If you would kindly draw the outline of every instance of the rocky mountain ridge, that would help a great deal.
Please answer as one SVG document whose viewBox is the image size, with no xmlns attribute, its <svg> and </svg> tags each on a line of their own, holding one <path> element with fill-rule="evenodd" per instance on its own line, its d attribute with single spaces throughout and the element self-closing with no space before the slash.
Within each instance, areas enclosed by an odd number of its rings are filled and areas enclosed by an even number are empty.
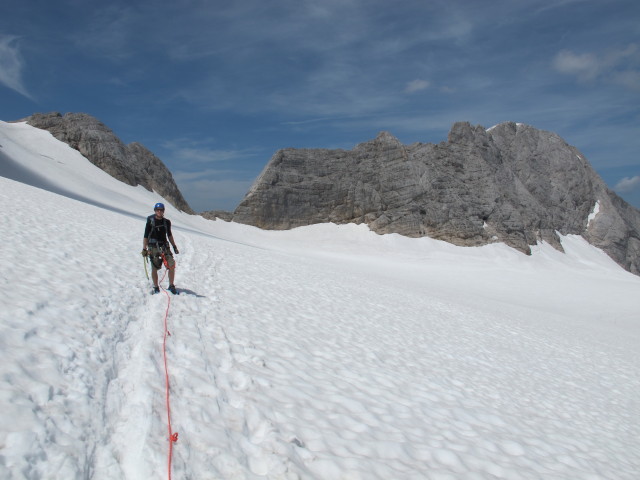
<svg viewBox="0 0 640 480">
<path fill-rule="evenodd" d="M 427 236 L 460 245 L 473 246 L 502 242 L 525 253 L 530 253 L 530 246 L 542 240 L 562 250 L 558 234 L 578 234 L 603 250 L 622 266 L 633 273 L 640 274 L 640 211 L 630 206 L 609 189 L 580 152 L 555 134 L 526 125 L 506 122 L 489 129 L 463 122 L 453 124 L 446 143 L 403 145 L 389 133 L 383 131 L 376 139 L 357 145 L 353 150 L 285 149 L 277 151 L 233 214 L 233 220 L 267 229 L 286 229 L 317 223 L 365 223 L 376 233 L 397 233 L 412 237 Z"/>
<path fill-rule="evenodd" d="M 427 236 L 459 245 L 472 246 L 501 242 L 528 254 L 531 246 L 542 240 L 562 250 L 558 234 L 579 234 L 634 274 L 640 274 L 640 212 L 609 190 L 581 153 L 557 135 L 526 125 L 507 122 L 488 129 L 465 122 L 453 124 L 446 142 L 405 145 L 388 132 L 381 132 L 377 138 L 360 144 L 351 150 L 305 149 L 283 149 L 275 153 L 234 213 L 215 211 L 201 213 L 205 218 L 231 220 L 268 229 L 286 229 L 317 223 L 365 223 L 376 233 L 397 233 L 412 237 Z M 79 113 L 61 113 L 35 114 L 23 120 L 35 127 L 45 129 L 80 152 L 94 164 L 124 183 L 143 186 L 158 193 L 180 210 L 193 213 L 163 162 L 139 143 L 123 144 L 110 129 L 90 115 Z"/>
<path fill-rule="evenodd" d="M 57 112 L 41 114 L 37 113 L 22 120 L 37 128 L 47 130 L 56 138 L 77 150 L 92 163 L 122 182 L 132 186 L 141 185 L 148 190 L 156 192 L 178 209 L 190 214 L 194 213 L 184 198 L 175 182 L 171 173 L 160 159 L 142 145 L 136 142 L 125 145 L 110 129 L 94 117 L 83 113 L 67 113 L 63 115 Z"/>
</svg>

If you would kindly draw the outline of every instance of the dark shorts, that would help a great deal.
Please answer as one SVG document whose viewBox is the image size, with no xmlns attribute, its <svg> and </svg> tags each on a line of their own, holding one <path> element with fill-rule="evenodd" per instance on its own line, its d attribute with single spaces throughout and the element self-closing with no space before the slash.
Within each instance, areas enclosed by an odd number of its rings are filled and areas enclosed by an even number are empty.
<svg viewBox="0 0 640 480">
<path fill-rule="evenodd" d="M 162 254 L 164 254 L 165 259 L 167 264 L 169 268 L 175 268 L 175 261 L 171 252 L 168 245 L 151 245 L 149 246 L 151 253 L 150 258 L 153 269 L 156 270 L 161 268 L 163 264 Z"/>
</svg>

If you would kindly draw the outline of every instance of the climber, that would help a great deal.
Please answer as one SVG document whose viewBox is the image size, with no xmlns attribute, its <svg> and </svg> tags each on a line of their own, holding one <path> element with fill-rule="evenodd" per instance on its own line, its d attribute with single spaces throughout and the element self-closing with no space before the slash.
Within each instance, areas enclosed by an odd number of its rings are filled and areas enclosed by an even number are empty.
<svg viewBox="0 0 640 480">
<path fill-rule="evenodd" d="M 178 294 L 174 284 L 175 272 L 175 261 L 169 247 L 169 242 L 174 250 L 175 254 L 179 254 L 171 230 L 171 221 L 164 217 L 165 208 L 163 203 L 156 203 L 154 207 L 154 214 L 147 217 L 144 234 L 142 255 L 150 259 L 152 267 L 152 278 L 154 286 L 154 293 L 159 293 L 158 276 L 158 271 L 162 266 L 163 262 L 168 271 L 169 279 L 169 291 L 173 294 Z"/>
</svg>

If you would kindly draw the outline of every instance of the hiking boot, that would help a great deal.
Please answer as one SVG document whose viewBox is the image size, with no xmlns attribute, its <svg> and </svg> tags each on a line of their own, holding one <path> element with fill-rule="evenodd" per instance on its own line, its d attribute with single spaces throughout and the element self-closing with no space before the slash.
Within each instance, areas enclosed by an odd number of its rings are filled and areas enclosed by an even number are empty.
<svg viewBox="0 0 640 480">
<path fill-rule="evenodd" d="M 174 285 L 173 284 L 168 286 L 170 287 L 168 288 L 171 293 L 175 295 L 178 294 L 178 293 Z"/>
<path fill-rule="evenodd" d="M 153 289 L 153 293 L 156 294 L 160 292 L 160 290 L 158 286 L 154 286 Z"/>
</svg>

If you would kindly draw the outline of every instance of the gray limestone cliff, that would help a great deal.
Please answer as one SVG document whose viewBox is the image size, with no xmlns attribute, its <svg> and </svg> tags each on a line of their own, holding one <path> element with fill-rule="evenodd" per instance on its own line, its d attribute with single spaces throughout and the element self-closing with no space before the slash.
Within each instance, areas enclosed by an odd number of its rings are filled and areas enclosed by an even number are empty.
<svg viewBox="0 0 640 480">
<path fill-rule="evenodd" d="M 581 153 L 554 133 L 539 130 L 530 126 L 508 122 L 488 129 L 462 122 L 453 125 L 446 143 L 404 145 L 385 131 L 375 139 L 358 145 L 352 150 L 288 149 L 277 151 L 233 214 L 233 220 L 267 229 L 286 229 L 317 223 L 365 223 L 376 233 L 397 233 L 412 237 L 426 236 L 465 246 L 476 246 L 496 242 L 502 242 L 525 253 L 530 253 L 530 246 L 542 240 L 562 250 L 558 234 L 578 234 L 603 250 L 623 267 L 635 274 L 640 274 L 640 211 L 630 206 L 607 188 Z"/>
<path fill-rule="evenodd" d="M 120 181 L 133 186 L 140 185 L 157 193 L 178 209 L 191 214 L 194 213 L 184 198 L 176 184 L 171 173 L 159 158 L 139 143 L 123 144 L 111 130 L 94 117 L 81 113 L 68 113 L 64 115 L 56 112 L 44 114 L 35 114 L 25 119 L 29 125 L 49 131 L 54 137 L 77 150 L 92 163 Z"/>
</svg>

